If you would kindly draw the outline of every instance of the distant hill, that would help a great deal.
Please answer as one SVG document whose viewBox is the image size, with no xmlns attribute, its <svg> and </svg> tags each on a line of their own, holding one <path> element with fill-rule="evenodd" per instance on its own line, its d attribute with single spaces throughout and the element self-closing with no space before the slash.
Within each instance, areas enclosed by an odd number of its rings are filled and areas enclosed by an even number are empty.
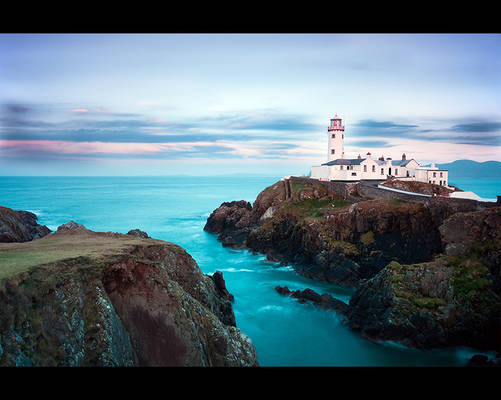
<svg viewBox="0 0 501 400">
<path fill-rule="evenodd" d="M 496 161 L 478 162 L 470 160 L 457 160 L 453 162 L 444 164 L 437 164 L 437 167 L 441 169 L 447 169 L 449 172 L 449 179 L 458 178 L 496 178 L 501 179 L 501 162 Z"/>
</svg>

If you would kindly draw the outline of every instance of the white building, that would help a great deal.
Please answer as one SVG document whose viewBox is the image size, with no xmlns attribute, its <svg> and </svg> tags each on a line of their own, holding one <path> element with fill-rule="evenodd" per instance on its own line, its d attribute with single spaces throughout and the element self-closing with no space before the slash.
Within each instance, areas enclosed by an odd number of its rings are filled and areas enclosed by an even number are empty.
<svg viewBox="0 0 501 400">
<path fill-rule="evenodd" d="M 422 166 L 414 159 L 407 160 L 406 154 L 403 154 L 401 160 L 393 160 L 382 156 L 376 160 L 371 157 L 371 153 L 367 153 L 366 158 L 362 158 L 359 154 L 356 159 L 346 159 L 344 153 L 344 132 L 345 128 L 342 124 L 342 119 L 336 116 L 330 120 L 330 124 L 327 129 L 328 135 L 328 154 L 326 163 L 311 168 L 311 178 L 322 180 L 349 181 L 370 180 L 385 180 L 393 177 L 402 180 L 411 180 L 430 183 L 447 186 L 448 182 L 448 170 L 439 170 L 433 162 L 430 166 Z"/>
</svg>

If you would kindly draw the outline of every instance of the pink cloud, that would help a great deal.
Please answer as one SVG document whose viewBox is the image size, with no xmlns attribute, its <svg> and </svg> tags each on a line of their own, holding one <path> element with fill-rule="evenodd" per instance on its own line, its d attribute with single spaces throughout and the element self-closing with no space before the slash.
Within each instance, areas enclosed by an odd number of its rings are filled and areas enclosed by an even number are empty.
<svg viewBox="0 0 501 400">
<path fill-rule="evenodd" d="M 0 140 L 0 149 L 6 148 L 23 152 L 30 151 L 44 152 L 64 154 L 142 154 L 162 152 L 162 148 L 157 144 L 153 143 L 114 143 L 92 142 L 79 142 L 61 141 L 39 140 L 25 140 L 21 141 L 9 140 Z"/>
<path fill-rule="evenodd" d="M 76 108 L 78 109 L 73 109 L 72 112 L 77 113 L 88 113 L 89 111 L 87 109 L 83 108 Z"/>
</svg>

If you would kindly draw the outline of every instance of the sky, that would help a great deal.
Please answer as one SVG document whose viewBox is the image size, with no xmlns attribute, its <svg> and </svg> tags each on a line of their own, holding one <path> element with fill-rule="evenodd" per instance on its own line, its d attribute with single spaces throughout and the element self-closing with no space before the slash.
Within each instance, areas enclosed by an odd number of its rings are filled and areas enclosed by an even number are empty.
<svg viewBox="0 0 501 400">
<path fill-rule="evenodd" d="M 400 160 L 402 152 L 421 163 L 445 163 L 460 159 L 501 161 L 501 34 L 109 34 L 0 34 L 0 175 L 282 175 L 308 174 L 312 165 L 319 165 L 327 160 L 327 126 L 336 113 L 344 120 L 346 158 L 364 157 L 366 153 Z"/>
</svg>

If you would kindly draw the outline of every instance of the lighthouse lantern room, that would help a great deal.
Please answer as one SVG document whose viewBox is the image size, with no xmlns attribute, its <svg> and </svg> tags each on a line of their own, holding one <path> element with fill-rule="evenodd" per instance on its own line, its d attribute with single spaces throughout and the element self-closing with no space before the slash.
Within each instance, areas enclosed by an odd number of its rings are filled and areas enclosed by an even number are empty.
<svg viewBox="0 0 501 400">
<path fill-rule="evenodd" d="M 344 140 L 344 132 L 345 128 L 342 124 L 342 120 L 343 119 L 339 118 L 336 113 L 335 117 L 330 119 L 330 124 L 328 127 L 328 162 L 336 159 L 340 159 L 344 158 L 344 148 L 343 144 Z"/>
</svg>

